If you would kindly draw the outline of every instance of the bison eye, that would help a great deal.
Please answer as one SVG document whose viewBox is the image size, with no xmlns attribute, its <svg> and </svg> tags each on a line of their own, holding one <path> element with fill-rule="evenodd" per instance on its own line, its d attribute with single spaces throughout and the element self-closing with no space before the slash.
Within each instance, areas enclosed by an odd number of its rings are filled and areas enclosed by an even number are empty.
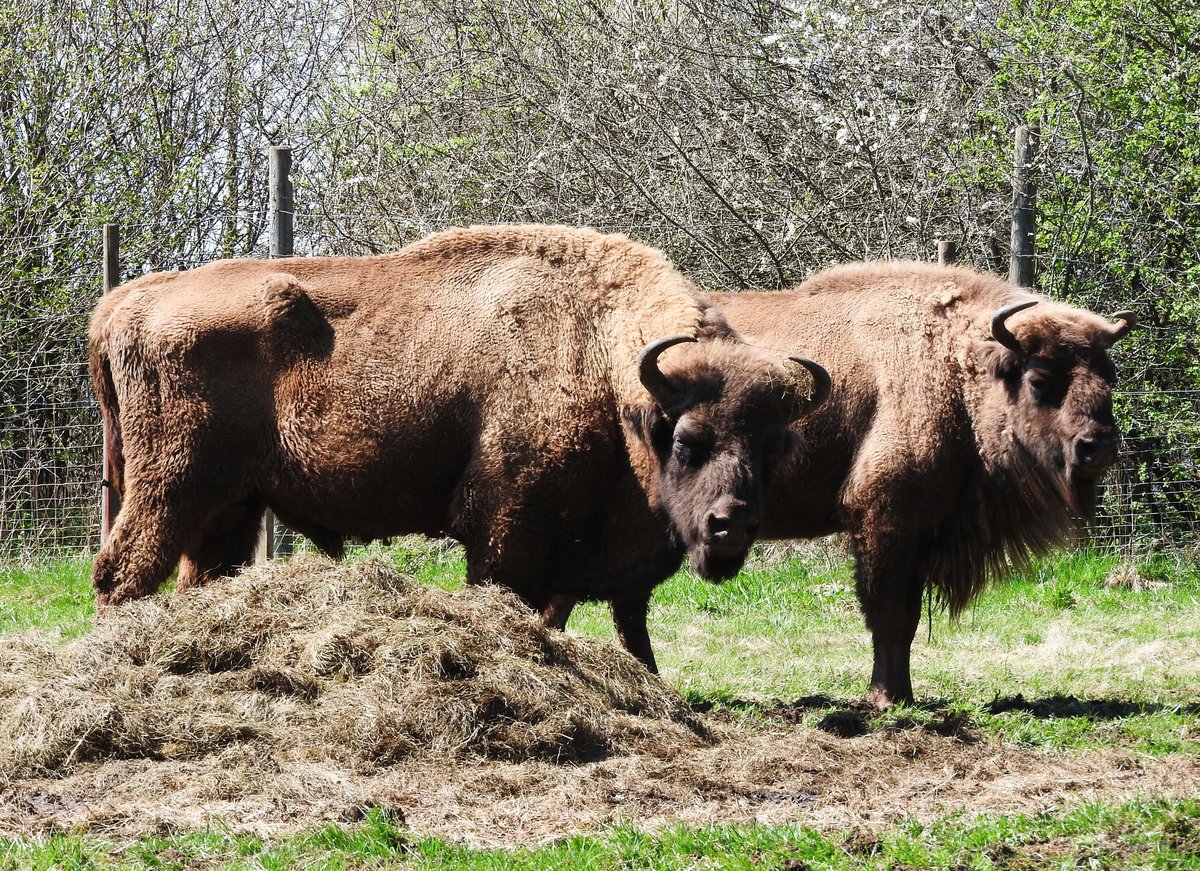
<svg viewBox="0 0 1200 871">
<path fill-rule="evenodd" d="M 711 452 L 711 444 L 708 440 L 687 436 L 676 436 L 673 447 L 673 455 L 676 461 L 684 466 L 697 467 L 705 462 Z"/>
<path fill-rule="evenodd" d="M 1039 404 L 1059 406 L 1065 397 L 1067 384 L 1065 379 L 1044 370 L 1032 369 L 1027 374 L 1026 379 L 1034 398 Z"/>
<path fill-rule="evenodd" d="M 688 427 L 681 426 L 676 428 L 672 450 L 677 462 L 681 465 L 690 465 L 696 467 L 703 464 L 713 450 L 713 437 L 707 432 Z"/>
</svg>

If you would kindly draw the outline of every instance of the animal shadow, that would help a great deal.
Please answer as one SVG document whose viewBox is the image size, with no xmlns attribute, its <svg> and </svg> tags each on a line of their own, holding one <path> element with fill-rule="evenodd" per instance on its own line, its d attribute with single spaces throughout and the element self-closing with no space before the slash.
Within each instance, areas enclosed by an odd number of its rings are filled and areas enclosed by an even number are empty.
<svg viewBox="0 0 1200 871">
<path fill-rule="evenodd" d="M 874 733 L 889 734 L 910 732 L 940 735 L 960 743 L 973 744 L 981 740 L 977 717 L 984 714 L 997 715 L 1015 711 L 1029 714 L 1038 719 L 1085 718 L 1097 722 L 1114 721 L 1166 711 L 1200 716 L 1200 703 L 1177 705 L 1114 698 L 1082 699 L 1072 695 L 1055 695 L 1029 700 L 1018 694 L 996 699 L 971 711 L 944 698 L 881 712 L 862 700 L 837 699 L 823 695 L 807 696 L 788 701 L 780 700 L 756 701 L 740 699 L 696 700 L 691 703 L 692 710 L 714 720 L 728 722 L 740 715 L 749 714 L 760 719 L 792 725 L 804 725 L 820 714 L 814 728 L 847 739 Z"/>
<path fill-rule="evenodd" d="M 1021 693 L 1014 696 L 999 697 L 982 709 L 989 714 L 1001 714 L 1013 711 L 1027 713 L 1038 719 L 1084 718 L 1098 722 L 1118 720 L 1166 711 L 1171 711 L 1191 715 L 1200 715 L 1200 703 L 1178 705 L 1133 701 L 1118 698 L 1106 699 L 1080 699 L 1073 695 L 1058 694 L 1039 699 L 1027 700 Z"/>
<path fill-rule="evenodd" d="M 975 743 L 979 740 L 969 714 L 940 702 L 903 708 L 896 712 L 881 712 L 863 700 L 836 699 L 823 695 L 812 695 L 789 701 L 773 700 L 762 702 L 734 699 L 722 701 L 719 708 L 715 702 L 705 701 L 692 704 L 693 710 L 723 720 L 731 720 L 735 713 L 750 713 L 765 720 L 781 722 L 790 725 L 802 725 L 816 713 L 824 712 L 814 727 L 841 738 L 852 738 L 877 732 L 884 733 L 919 731 L 951 738 L 961 743 Z"/>
</svg>

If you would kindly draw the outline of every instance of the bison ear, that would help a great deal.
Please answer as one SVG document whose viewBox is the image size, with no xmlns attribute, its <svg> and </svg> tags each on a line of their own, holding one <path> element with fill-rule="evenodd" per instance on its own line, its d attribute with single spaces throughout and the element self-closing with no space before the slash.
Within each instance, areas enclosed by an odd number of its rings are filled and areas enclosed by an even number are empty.
<svg viewBox="0 0 1200 871">
<path fill-rule="evenodd" d="M 991 375 L 998 380 L 1005 380 L 1019 373 L 1022 367 L 1021 358 L 1019 354 L 995 341 L 981 341 L 975 340 L 974 347 L 976 356 Z"/>
<path fill-rule="evenodd" d="M 656 403 L 633 403 L 622 406 L 621 413 L 623 421 L 628 428 L 657 455 L 661 457 L 670 452 L 673 440 L 674 424 Z"/>
<path fill-rule="evenodd" d="M 1111 341 L 1114 342 L 1123 337 L 1137 326 L 1137 317 L 1134 312 L 1127 310 L 1122 310 L 1109 317 L 1120 322 L 1111 327 Z"/>
</svg>

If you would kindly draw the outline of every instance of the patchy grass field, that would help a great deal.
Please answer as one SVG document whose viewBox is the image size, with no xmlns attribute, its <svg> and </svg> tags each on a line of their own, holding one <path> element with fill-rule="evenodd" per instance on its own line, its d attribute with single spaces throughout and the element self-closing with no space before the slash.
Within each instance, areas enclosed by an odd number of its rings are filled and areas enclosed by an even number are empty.
<svg viewBox="0 0 1200 871">
<path fill-rule="evenodd" d="M 65 813 L 72 791 L 98 786 L 109 796 L 149 775 L 148 762 L 99 763 L 31 787 L 0 771 L 0 808 L 10 840 L 0 840 L 0 867 L 357 867 L 395 864 L 414 868 L 939 867 L 1200 867 L 1200 574 L 1189 561 L 1164 559 L 1133 566 L 1094 552 L 1062 556 L 987 594 L 956 624 L 937 614 L 920 629 L 913 665 L 919 705 L 875 716 L 854 704 L 867 682 L 871 660 L 846 561 L 833 545 L 765 549 L 741 577 L 717 588 L 683 574 L 659 588 L 650 623 L 663 673 L 721 738 L 712 748 L 601 759 L 572 764 L 473 761 L 399 764 L 365 773 L 353 792 L 362 821 L 343 808 L 330 823 L 302 819 L 282 826 L 222 812 L 195 826 L 169 821 L 169 801 L 96 825 Z M 45 631 L 54 646 L 82 636 L 93 622 L 86 564 L 63 564 L 36 571 L 0 570 L 0 632 Z M 455 590 L 465 572 L 458 549 L 408 539 L 394 548 L 367 550 L 427 585 Z M 613 638 L 607 610 L 587 604 L 573 615 L 569 630 L 585 637 Z"/>
</svg>

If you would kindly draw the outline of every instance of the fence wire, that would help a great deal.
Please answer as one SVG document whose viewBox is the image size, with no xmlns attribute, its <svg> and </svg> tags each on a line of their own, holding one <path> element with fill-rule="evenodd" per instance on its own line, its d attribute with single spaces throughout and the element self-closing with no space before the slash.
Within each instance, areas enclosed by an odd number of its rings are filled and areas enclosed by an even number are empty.
<svg viewBox="0 0 1200 871">
<path fill-rule="evenodd" d="M 87 305 L 75 301 L 58 310 L 26 311 L 18 322 L 3 325 L 36 336 L 36 359 L 14 360 L 5 355 L 0 366 L 0 405 L 4 413 L 0 428 L 0 561 L 24 563 L 90 557 L 99 547 L 99 510 L 102 437 L 98 409 L 86 368 Z M 1200 391 L 1156 388 L 1166 374 L 1138 365 L 1137 359 L 1123 359 L 1120 344 L 1114 351 L 1124 382 L 1115 399 L 1124 437 L 1121 457 L 1103 485 L 1095 524 L 1091 528 L 1092 543 L 1130 555 L 1193 546 L 1200 528 Z M 77 269 L 42 279 L 74 288 L 73 300 L 96 300 L 100 290 L 99 266 L 93 276 Z M 1150 324 L 1145 329 L 1162 332 L 1154 341 L 1172 341 L 1172 336 Z M 1041 273 L 1052 276 L 1057 264 L 1045 261 Z M 190 255 L 177 259 L 196 263 L 204 258 Z M 0 275 L 0 292 L 11 292 Z"/>
<path fill-rule="evenodd" d="M 0 373 L 0 395 L 22 394 L 23 402 L 18 406 L 9 403 L 0 432 L 0 560 L 19 562 L 85 556 L 94 552 L 99 544 L 99 503 L 102 436 L 97 403 L 93 397 L 81 343 L 75 343 L 75 359 Z"/>
</svg>

